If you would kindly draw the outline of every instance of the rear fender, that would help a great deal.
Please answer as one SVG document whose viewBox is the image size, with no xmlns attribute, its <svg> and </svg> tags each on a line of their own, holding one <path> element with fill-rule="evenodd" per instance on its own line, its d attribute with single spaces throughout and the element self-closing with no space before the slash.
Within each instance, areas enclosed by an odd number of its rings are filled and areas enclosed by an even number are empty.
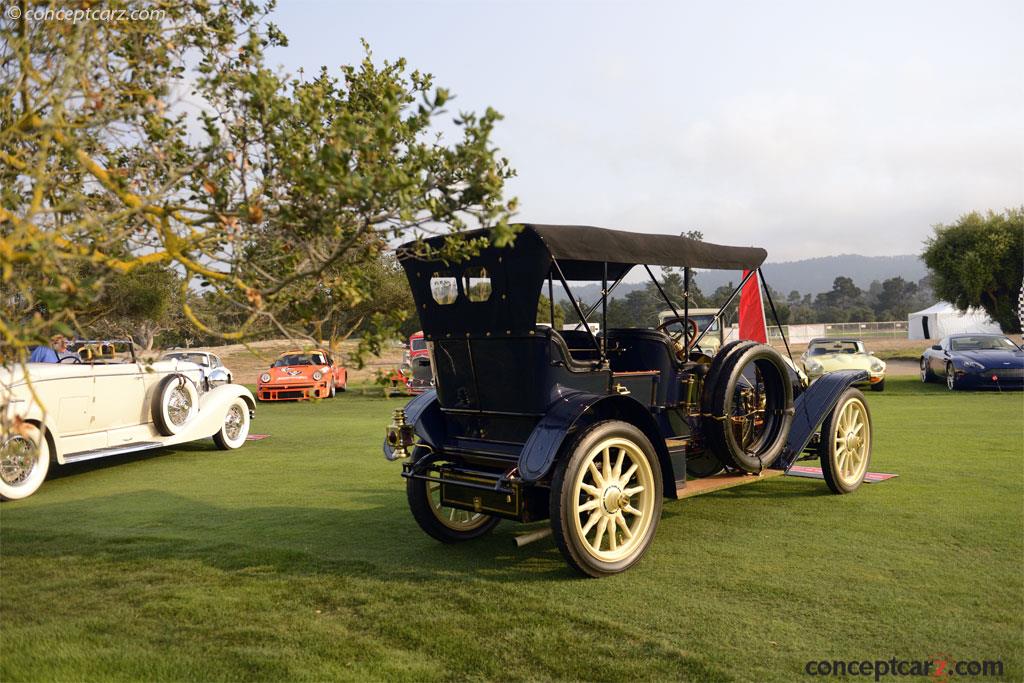
<svg viewBox="0 0 1024 683">
<path fill-rule="evenodd" d="M 674 495 L 674 483 L 675 477 L 665 442 L 649 409 L 631 397 L 623 395 L 598 395 L 582 392 L 563 395 L 555 405 L 550 408 L 535 428 L 525 443 L 519 459 L 519 475 L 525 483 L 534 484 L 549 476 L 558 459 L 572 440 L 571 433 L 599 421 L 613 419 L 625 421 L 641 429 L 654 446 L 662 471 L 665 495 Z"/>
<path fill-rule="evenodd" d="M 443 417 L 438 400 L 436 390 L 431 389 L 411 399 L 403 408 L 405 415 L 406 422 L 413 425 L 416 434 L 422 442 L 434 449 L 438 448 L 442 444 L 446 431 Z M 390 459 L 393 451 L 385 438 L 383 445 L 384 454 Z M 426 451 L 423 449 L 418 449 L 421 453 Z"/>
<path fill-rule="evenodd" d="M 842 370 L 823 374 L 795 399 L 795 414 L 786 445 L 780 457 L 771 465 L 770 469 L 788 470 L 807 446 L 814 434 L 822 424 L 826 416 L 831 412 L 846 389 L 855 384 L 868 381 L 869 375 L 865 370 Z"/>
</svg>

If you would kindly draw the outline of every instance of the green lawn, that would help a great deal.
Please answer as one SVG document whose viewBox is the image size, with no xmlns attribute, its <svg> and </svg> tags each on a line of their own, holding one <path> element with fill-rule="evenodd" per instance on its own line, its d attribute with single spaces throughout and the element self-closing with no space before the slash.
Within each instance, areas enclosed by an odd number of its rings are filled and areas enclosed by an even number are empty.
<svg viewBox="0 0 1024 683">
<path fill-rule="evenodd" d="M 657 539 L 645 559 L 628 573 L 603 580 L 582 580 L 567 569 L 550 539 L 514 551 L 514 524 L 504 522 L 489 539 L 457 547 L 441 546 L 419 531 L 408 512 L 398 466 L 381 458 L 379 445 L 390 411 L 402 401 L 349 395 L 315 404 L 260 405 L 252 431 L 272 436 L 226 454 L 205 443 L 143 456 L 60 468 L 33 498 L 0 507 L 0 680 L 546 680 L 815 680 L 802 672 L 808 659 L 920 659 L 943 652 L 957 659 L 1003 659 L 1006 680 L 1024 680 L 1024 394 L 956 393 L 893 377 L 884 394 L 868 393 L 875 429 L 874 471 L 899 472 L 899 478 L 841 497 L 830 495 L 823 482 L 788 477 L 666 505 Z"/>
</svg>

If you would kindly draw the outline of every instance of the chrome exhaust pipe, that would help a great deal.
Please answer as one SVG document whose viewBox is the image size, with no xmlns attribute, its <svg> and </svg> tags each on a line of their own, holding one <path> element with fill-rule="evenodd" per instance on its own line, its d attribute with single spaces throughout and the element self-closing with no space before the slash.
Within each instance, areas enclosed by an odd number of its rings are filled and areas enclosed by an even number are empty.
<svg viewBox="0 0 1024 683">
<path fill-rule="evenodd" d="M 546 538 L 552 534 L 552 530 L 549 526 L 545 528 L 526 533 L 514 537 L 514 544 L 516 548 L 521 548 L 529 544 Z"/>
</svg>

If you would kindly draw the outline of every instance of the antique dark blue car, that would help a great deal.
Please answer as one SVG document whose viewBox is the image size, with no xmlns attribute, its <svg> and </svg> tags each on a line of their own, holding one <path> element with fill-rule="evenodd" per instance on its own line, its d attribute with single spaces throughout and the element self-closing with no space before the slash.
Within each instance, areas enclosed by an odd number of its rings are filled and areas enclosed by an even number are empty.
<svg viewBox="0 0 1024 683">
<path fill-rule="evenodd" d="M 836 493 L 850 493 L 862 483 L 871 455 L 871 417 L 863 395 L 851 385 L 868 379 L 863 371 L 831 372 L 806 388 L 792 364 L 771 346 L 745 341 L 728 342 L 712 358 L 701 349 L 702 331 L 688 315 L 691 268 L 747 271 L 732 298 L 749 278 L 761 276 L 764 249 L 720 246 L 681 237 L 641 234 L 583 226 L 524 225 L 512 246 L 483 248 L 478 255 L 455 265 L 426 256 L 443 238 L 408 244 L 398 249 L 430 351 L 436 386 L 396 411 L 383 446 L 387 459 L 402 461 L 411 513 L 426 533 L 444 542 L 464 541 L 486 534 L 503 518 L 526 523 L 548 519 L 557 544 L 569 564 L 587 576 L 601 576 L 623 571 L 638 561 L 653 541 L 664 498 L 676 499 L 781 475 L 798 459 L 820 458 L 827 485 Z M 661 290 L 650 266 L 683 267 L 686 292 L 682 308 L 665 297 L 674 314 L 655 329 L 608 329 L 605 323 L 608 295 L 634 267 L 641 266 Z M 554 330 L 554 308 L 539 322 L 538 304 L 543 288 L 552 303 L 556 284 L 564 289 L 581 323 L 578 330 Z M 601 282 L 602 299 L 586 311 L 571 291 L 571 283 Z M 588 323 L 599 307 L 600 333 Z"/>
<path fill-rule="evenodd" d="M 1003 335 L 977 333 L 950 335 L 923 352 L 920 361 L 920 373 L 923 383 L 935 379 L 944 380 L 949 390 L 973 388 L 1016 389 L 1024 387 L 1024 351 L 1010 339 Z"/>
</svg>

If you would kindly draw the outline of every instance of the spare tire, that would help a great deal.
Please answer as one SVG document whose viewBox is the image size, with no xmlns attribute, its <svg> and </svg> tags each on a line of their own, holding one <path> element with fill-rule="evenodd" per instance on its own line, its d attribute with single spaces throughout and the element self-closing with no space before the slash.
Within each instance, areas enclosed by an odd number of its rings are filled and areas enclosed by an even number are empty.
<svg viewBox="0 0 1024 683">
<path fill-rule="evenodd" d="M 725 466 L 757 474 L 777 459 L 784 449 L 793 419 L 793 386 L 789 371 L 781 355 L 770 346 L 748 342 L 731 348 L 721 360 L 717 358 L 704 386 L 702 406 L 703 410 L 702 426 L 707 447 Z"/>
<path fill-rule="evenodd" d="M 153 422 L 158 432 L 164 436 L 173 436 L 181 432 L 184 427 L 198 411 L 198 392 L 192 381 L 182 374 L 172 374 L 161 379 L 154 391 L 151 405 Z"/>
</svg>

